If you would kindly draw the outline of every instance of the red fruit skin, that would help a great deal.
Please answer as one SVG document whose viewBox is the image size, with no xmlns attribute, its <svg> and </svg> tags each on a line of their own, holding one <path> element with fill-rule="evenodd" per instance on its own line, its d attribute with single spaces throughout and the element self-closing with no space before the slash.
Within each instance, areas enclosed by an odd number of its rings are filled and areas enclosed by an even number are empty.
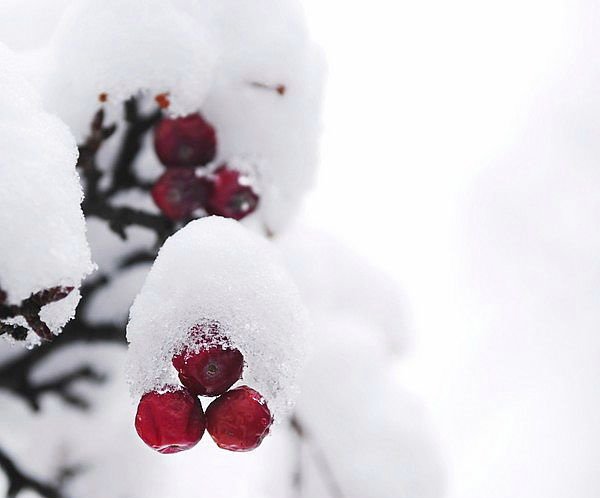
<svg viewBox="0 0 600 498">
<path fill-rule="evenodd" d="M 162 454 L 171 454 L 190 449 L 198 443 L 204 434 L 206 423 L 205 416 L 200 401 L 186 389 L 181 388 L 164 393 L 150 392 L 143 395 L 138 406 L 135 422 L 135 428 L 140 438 L 150 447 Z"/>
<path fill-rule="evenodd" d="M 242 219 L 256 210 L 259 201 L 259 197 L 250 186 L 244 185 L 241 181 L 241 176 L 239 171 L 229 169 L 225 164 L 214 172 L 213 186 L 206 209 L 209 214 L 217 215 L 238 220 Z"/>
<path fill-rule="evenodd" d="M 200 114 L 196 113 L 174 119 L 166 118 L 162 119 L 156 126 L 154 130 L 154 147 L 160 161 L 167 167 L 194 167 L 208 164 L 215 158 L 217 143 L 216 131 Z"/>
<path fill-rule="evenodd" d="M 204 396 L 219 396 L 228 390 L 235 382 L 241 378 L 244 365 L 243 355 L 236 349 L 225 349 L 219 346 L 215 346 L 195 352 L 190 352 L 186 350 L 173 358 L 173 365 L 178 371 L 180 380 L 193 394 Z"/>
<path fill-rule="evenodd" d="M 206 411 L 207 425 L 207 430 L 215 442 L 220 448 L 237 452 L 250 451 L 257 448 L 269 432 L 273 419 L 269 409 L 262 395 L 247 386 L 241 386 L 222 395 L 211 403 Z"/>
<path fill-rule="evenodd" d="M 169 168 L 157 181 L 153 187 L 151 193 L 155 204 L 159 207 L 163 214 L 172 220 L 177 221 L 188 219 L 193 216 L 194 211 L 204 207 L 210 194 L 211 188 L 211 184 L 206 178 L 196 176 L 195 171 L 189 168 Z"/>
</svg>

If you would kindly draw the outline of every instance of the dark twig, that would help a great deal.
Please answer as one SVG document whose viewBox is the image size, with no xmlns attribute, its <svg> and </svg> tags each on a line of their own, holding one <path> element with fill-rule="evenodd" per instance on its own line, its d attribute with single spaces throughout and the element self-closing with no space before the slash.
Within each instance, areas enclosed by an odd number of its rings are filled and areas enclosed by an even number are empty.
<svg viewBox="0 0 600 498">
<path fill-rule="evenodd" d="M 31 477 L 20 470 L 9 456 L 0 449 L 0 467 L 4 472 L 8 479 L 8 485 L 7 498 L 15 498 L 21 491 L 28 490 L 34 491 L 41 496 L 47 498 L 63 498 L 57 487 L 40 481 Z"/>
<path fill-rule="evenodd" d="M 110 228 L 123 239 L 127 240 L 126 228 L 132 226 L 140 226 L 151 230 L 156 233 L 158 245 L 160 245 L 174 232 L 175 228 L 173 223 L 162 215 L 150 213 L 128 207 L 115 207 L 105 202 L 100 202 L 89 205 L 86 205 L 86 215 L 91 216 L 95 216 L 108 222 Z"/>
<path fill-rule="evenodd" d="M 269 90 L 277 93 L 281 96 L 285 95 L 287 91 L 287 87 L 283 84 L 271 85 L 264 83 L 255 81 L 250 83 L 250 85 L 256 88 L 262 89 L 265 90 Z"/>
<path fill-rule="evenodd" d="M 86 401 L 72 394 L 69 389 L 72 384 L 80 380 L 95 382 L 103 381 L 103 377 L 95 372 L 88 366 L 81 367 L 73 371 L 45 382 L 36 384 L 32 380 L 32 372 L 46 357 L 60 349 L 72 344 L 84 342 L 88 343 L 105 342 L 125 343 L 124 331 L 119 327 L 108 325 L 90 326 L 78 318 L 67 324 L 62 334 L 50 343 L 45 343 L 32 351 L 9 361 L 0 367 L 0 388 L 8 391 L 27 402 L 33 411 L 38 411 L 40 407 L 39 400 L 43 394 L 52 393 L 56 394 L 69 404 L 79 408 L 84 408 L 88 405 Z"/>
<path fill-rule="evenodd" d="M 316 465 L 317 470 L 319 471 L 327 487 L 332 498 L 344 498 L 344 494 L 340 485 L 336 478 L 328 459 L 326 455 L 315 439 L 300 420 L 297 415 L 293 415 L 290 420 L 291 427 L 299 439 L 305 442 L 309 448 Z M 296 473 L 301 475 L 301 470 L 297 470 Z"/>
<path fill-rule="evenodd" d="M 22 341 L 26 340 L 28 333 L 28 329 L 22 326 L 14 324 L 8 324 L 0 322 L 0 336 L 5 335 L 5 334 L 11 337 L 17 341 Z"/>
<path fill-rule="evenodd" d="M 82 397 L 70 391 L 70 386 L 76 382 L 82 380 L 95 383 L 100 383 L 106 380 L 104 376 L 96 372 L 89 366 L 83 366 L 67 374 L 59 376 L 49 381 L 34 386 L 32 391 L 29 395 L 28 401 L 34 411 L 39 411 L 39 398 L 45 393 L 53 393 L 62 398 L 65 403 L 80 409 L 88 409 L 90 405 L 88 401 Z"/>
<path fill-rule="evenodd" d="M 161 119 L 161 111 L 158 109 L 149 115 L 141 116 L 139 112 L 137 99 L 131 98 L 125 104 L 125 119 L 128 123 L 121 146 L 116 158 L 112 169 L 113 173 L 112 184 L 107 193 L 108 198 L 118 191 L 138 186 L 139 182 L 133 171 L 133 164 L 142 147 L 144 137 L 148 131 Z"/>
<path fill-rule="evenodd" d="M 91 296 L 110 282 L 109 277 L 100 275 L 89 281 L 80 288 L 81 298 L 76 318 L 66 325 L 61 335 L 54 337 L 38 314 L 44 305 L 66 297 L 73 289 L 57 287 L 34 294 L 17 305 L 7 304 L 7 293 L 0 289 L 0 335 L 8 335 L 19 340 L 24 340 L 28 333 L 27 328 L 17 324 L 4 323 L 9 319 L 23 317 L 34 331 L 44 339 L 53 338 L 53 342 L 44 342 L 32 351 L 24 351 L 16 357 L 9 357 L 0 367 L 0 390 L 5 390 L 26 402 L 33 411 L 40 411 L 40 400 L 45 395 L 55 394 L 66 404 L 79 409 L 87 409 L 89 401 L 72 390 L 72 386 L 79 381 L 98 383 L 105 379 L 87 363 L 63 374 L 35 382 L 33 372 L 49 356 L 71 345 L 81 343 L 106 343 L 125 344 L 124 328 L 108 324 L 90 325 L 83 317 Z M 141 226 L 154 231 L 160 244 L 177 229 L 175 225 L 161 216 L 127 207 L 115 207 L 108 201 L 115 194 L 133 187 L 148 191 L 151 186 L 137 178 L 132 167 L 141 149 L 145 135 L 160 118 L 160 109 L 145 116 L 139 115 L 137 102 L 133 99 L 125 104 L 125 118 L 127 123 L 122 142 L 114 161 L 110 186 L 103 191 L 101 184 L 103 173 L 97 162 L 97 155 L 103 145 L 116 132 L 116 125 L 105 125 L 105 113 L 101 108 L 93 117 L 88 138 L 79 147 L 80 154 L 77 165 L 82 177 L 85 194 L 82 208 L 86 216 L 94 216 L 106 220 L 111 228 L 122 237 L 126 236 L 125 229 L 130 226 Z M 71 469 L 65 469 L 55 484 L 49 485 L 22 472 L 13 459 L 0 449 L 0 468 L 8 478 L 8 498 L 14 498 L 24 490 L 31 490 L 46 498 L 63 498 L 61 490 L 65 480 L 81 470 L 77 465 Z M 121 268 L 152 260 L 156 257 L 156 252 L 148 251 L 133 254 L 123 259 Z"/>
<path fill-rule="evenodd" d="M 97 112 L 92 122 L 89 135 L 84 144 L 80 145 L 80 157 L 77 165 L 83 172 L 86 185 L 84 202 L 82 204 L 82 210 L 86 216 L 93 216 L 107 221 L 110 228 L 122 238 L 127 239 L 126 228 L 130 226 L 139 226 L 155 231 L 157 238 L 157 244 L 161 245 L 175 230 L 174 224 L 163 216 L 128 207 L 115 207 L 109 201 L 116 193 L 140 185 L 146 190 L 146 186 L 135 177 L 132 167 L 134 161 L 141 149 L 144 136 L 161 117 L 160 109 L 144 117 L 139 114 L 137 101 L 133 98 L 125 102 L 125 118 L 128 124 L 121 146 L 114 163 L 111 187 L 103 193 L 98 186 L 103 173 L 97 166 L 96 158 L 97 154 L 104 142 L 114 134 L 116 125 L 104 126 L 104 113 L 102 109 Z"/>
<path fill-rule="evenodd" d="M 15 305 L 9 305 L 4 302 L 0 303 L 0 320 L 4 320 L 19 317 L 23 317 L 34 332 L 41 338 L 46 341 L 52 340 L 54 336 L 46 324 L 40 317 L 40 312 L 43 306 L 63 299 L 68 296 L 74 287 L 54 287 L 33 294 L 19 304 Z M 18 326 L 13 326 L 3 323 L 0 334 L 7 333 L 14 338 L 27 338 L 23 334 L 24 327 Z"/>
<path fill-rule="evenodd" d="M 153 263 L 157 256 L 156 252 L 150 251 L 141 250 L 133 253 L 123 258 L 119 266 L 120 269 L 124 269 L 132 267 L 142 263 Z"/>
<path fill-rule="evenodd" d="M 113 135 L 116 130 L 116 125 L 104 126 L 104 121 L 105 117 L 104 110 L 100 109 L 94 116 L 90 129 L 90 133 L 84 144 L 79 146 L 79 157 L 77 167 L 82 171 L 85 182 L 85 196 L 86 202 L 91 204 L 97 201 L 101 194 L 99 191 L 99 184 L 102 174 L 96 162 L 96 155 L 105 141 Z"/>
</svg>

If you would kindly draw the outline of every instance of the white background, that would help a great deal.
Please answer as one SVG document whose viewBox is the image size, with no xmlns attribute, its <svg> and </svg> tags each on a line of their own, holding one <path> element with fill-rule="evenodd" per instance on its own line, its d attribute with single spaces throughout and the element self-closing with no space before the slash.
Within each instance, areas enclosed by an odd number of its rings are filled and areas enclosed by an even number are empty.
<svg viewBox="0 0 600 498">
<path fill-rule="evenodd" d="M 600 215 L 599 107 L 595 97 L 600 88 L 596 25 L 599 14 L 593 1 L 526 0 L 390 1 L 349 2 L 304 0 L 315 39 L 324 47 L 329 65 L 320 179 L 303 216 L 310 224 L 326 228 L 398 279 L 407 297 L 416 341 L 397 371 L 403 383 L 423 398 L 434 420 L 447 469 L 448 497 L 600 497 L 598 434 L 600 383 L 598 335 L 600 295 L 598 226 Z"/>
</svg>

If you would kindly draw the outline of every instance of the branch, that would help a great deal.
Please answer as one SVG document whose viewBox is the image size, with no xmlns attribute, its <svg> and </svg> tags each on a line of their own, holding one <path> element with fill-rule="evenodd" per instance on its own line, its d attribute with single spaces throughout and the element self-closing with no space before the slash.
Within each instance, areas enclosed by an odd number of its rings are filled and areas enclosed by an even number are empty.
<svg viewBox="0 0 600 498">
<path fill-rule="evenodd" d="M 40 399 L 43 394 L 54 393 L 60 397 L 67 403 L 82 410 L 89 406 L 88 402 L 70 391 L 70 387 L 79 380 L 98 383 L 104 380 L 103 376 L 97 373 L 89 366 L 83 366 L 70 372 L 41 383 L 35 383 L 31 380 L 33 371 L 46 357 L 60 349 L 72 344 L 79 343 L 112 342 L 125 344 L 125 334 L 121 328 L 111 325 L 92 326 L 87 324 L 82 319 L 75 319 L 67 325 L 60 336 L 50 343 L 45 343 L 35 349 L 9 361 L 0 367 L 0 388 L 8 391 L 22 399 L 35 411 L 40 411 Z"/>
<path fill-rule="evenodd" d="M 103 174 L 98 167 L 96 160 L 97 154 L 104 142 L 113 135 L 116 130 L 116 125 L 104 126 L 104 121 L 105 117 L 104 110 L 100 108 L 94 116 L 90 129 L 90 134 L 84 143 L 79 146 L 79 156 L 77 166 L 82 170 L 85 181 L 85 197 L 88 203 L 92 203 L 96 201 L 100 195 L 99 188 L 99 182 Z"/>
<path fill-rule="evenodd" d="M 0 449 L 0 466 L 8 478 L 8 485 L 7 498 L 14 498 L 22 491 L 27 490 L 31 490 L 46 498 L 63 498 L 57 487 L 37 480 L 29 476 L 19 469 L 10 457 Z"/>
<path fill-rule="evenodd" d="M 132 169 L 134 162 L 142 147 L 143 143 L 143 139 L 146 134 L 161 118 L 161 111 L 158 109 L 150 114 L 145 116 L 139 115 L 138 101 L 133 97 L 125 102 L 125 119 L 128 124 L 120 149 L 115 161 L 112 169 L 113 173 L 112 184 L 107 193 L 107 197 L 110 197 L 119 191 L 127 189 L 135 186 L 139 186 L 140 183 Z"/>
<path fill-rule="evenodd" d="M 345 498 L 342 488 L 333 471 L 326 455 L 311 433 L 310 434 L 296 414 L 290 418 L 290 424 L 292 429 L 300 440 L 305 442 L 310 449 L 317 468 L 323 479 L 325 484 L 329 491 L 331 497 L 336 498 Z M 302 473 L 301 468 L 298 468 L 294 477 L 297 487 L 301 486 L 301 479 Z"/>
<path fill-rule="evenodd" d="M 95 203 L 84 203 L 84 213 L 88 216 L 95 216 L 108 222 L 110 228 L 124 240 L 128 239 L 125 230 L 129 226 L 140 226 L 151 230 L 156 233 L 158 245 L 161 245 L 175 230 L 175 224 L 162 215 L 150 213 L 140 210 L 128 207 L 115 207 L 107 203 L 105 198 L 101 198 Z"/>
<path fill-rule="evenodd" d="M 155 260 L 157 255 L 156 252 L 142 250 L 132 253 L 122 259 L 119 265 L 119 269 L 126 269 L 141 263 L 153 263 Z"/>
<path fill-rule="evenodd" d="M 50 341 L 55 337 L 46 324 L 40 317 L 40 312 L 43 306 L 63 299 L 69 295 L 74 288 L 72 287 L 62 287 L 58 286 L 35 293 L 17 305 L 11 305 L 0 302 L 0 320 L 15 318 L 20 316 L 24 318 L 33 331 L 41 338 L 45 341 Z M 8 334 L 16 339 L 23 340 L 27 337 L 26 328 L 16 325 L 5 324 L 0 323 L 0 335 L 4 334 Z M 5 297 L 6 292 L 0 290 Z"/>
<path fill-rule="evenodd" d="M 128 124 L 120 149 L 113 166 L 112 184 L 107 191 L 102 192 L 98 186 L 103 173 L 97 166 L 96 156 L 104 142 L 114 134 L 117 125 L 104 126 L 105 115 L 102 108 L 96 113 L 92 121 L 89 135 L 84 144 L 80 145 L 80 155 L 77 166 L 82 170 L 85 181 L 85 196 L 81 207 L 86 216 L 94 216 L 108 222 L 110 228 L 123 239 L 128 238 L 125 229 L 130 226 L 139 226 L 155 231 L 157 238 L 157 244 L 161 245 L 176 229 L 175 224 L 163 216 L 128 207 L 116 207 L 108 202 L 116 193 L 134 187 L 149 188 L 137 179 L 132 169 L 133 163 L 141 149 L 144 136 L 161 117 L 160 109 L 146 116 L 140 116 L 137 101 L 133 98 L 125 102 L 125 118 Z"/>
</svg>

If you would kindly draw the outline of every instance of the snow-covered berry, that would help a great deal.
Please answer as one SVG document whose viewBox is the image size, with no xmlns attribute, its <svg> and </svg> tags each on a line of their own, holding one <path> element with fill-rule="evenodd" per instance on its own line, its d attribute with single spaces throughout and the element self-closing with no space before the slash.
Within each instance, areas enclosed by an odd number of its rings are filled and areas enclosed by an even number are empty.
<svg viewBox="0 0 600 498">
<path fill-rule="evenodd" d="M 173 119 L 166 118 L 161 120 L 155 128 L 154 133 L 154 144 L 156 152 L 161 162 L 167 167 L 191 167 L 205 165 L 212 161 L 216 154 L 217 141 L 215 128 L 196 112 L 187 116 Z"/>
<path fill-rule="evenodd" d="M 241 377 L 244 365 L 243 355 L 236 349 L 227 349 L 221 346 L 211 346 L 196 352 L 185 350 L 173 358 L 173 364 L 179 373 L 179 379 L 193 394 L 205 396 L 218 396 L 224 393 Z"/>
<path fill-rule="evenodd" d="M 152 196 L 156 204 L 167 217 L 176 221 L 192 217 L 193 212 L 200 208 L 204 207 L 210 194 L 211 188 L 210 182 L 206 178 L 196 176 L 194 169 L 188 168 L 170 168 L 161 176 L 152 188 Z"/>
<path fill-rule="evenodd" d="M 149 446 L 160 453 L 167 454 L 175 453 L 190 449 L 198 443 L 204 434 L 206 423 L 205 416 L 200 401 L 185 388 L 178 388 L 172 391 L 162 392 L 153 391 L 143 395 L 138 406 L 135 422 L 136 431 L 142 440 Z"/>
<path fill-rule="evenodd" d="M 241 386 L 222 395 L 210 404 L 206 412 L 208 432 L 219 447 L 231 451 L 249 451 L 257 448 L 268 433 L 273 420 L 270 410 L 261 394 L 247 386 Z"/>
<path fill-rule="evenodd" d="M 259 197 L 248 182 L 246 177 L 236 170 L 230 169 L 227 165 L 223 165 L 214 172 L 213 187 L 207 206 L 207 211 L 211 214 L 239 220 L 253 212 L 257 207 L 259 201 Z"/>
</svg>

